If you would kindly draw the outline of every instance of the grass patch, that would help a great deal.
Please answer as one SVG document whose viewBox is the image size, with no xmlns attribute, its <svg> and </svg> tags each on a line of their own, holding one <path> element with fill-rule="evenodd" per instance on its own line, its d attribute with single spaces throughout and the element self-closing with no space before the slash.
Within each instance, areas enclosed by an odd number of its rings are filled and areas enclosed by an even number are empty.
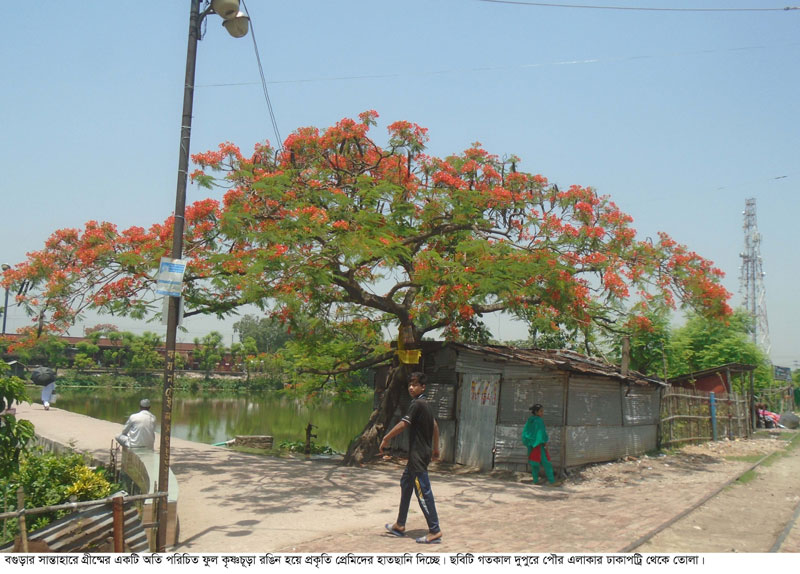
<svg viewBox="0 0 800 574">
<path fill-rule="evenodd" d="M 753 481 L 757 476 L 756 470 L 750 470 L 741 475 L 737 480 L 735 484 L 746 484 Z"/>
<path fill-rule="evenodd" d="M 725 460 L 744 462 L 755 463 L 759 461 L 763 456 L 759 454 L 752 455 L 727 456 L 726 455 Z"/>
<path fill-rule="evenodd" d="M 787 446 L 771 455 L 764 461 L 763 466 L 769 466 L 773 464 L 782 458 L 787 456 L 796 448 L 800 445 L 800 440 L 798 440 L 799 435 L 796 434 L 790 438 Z"/>
</svg>

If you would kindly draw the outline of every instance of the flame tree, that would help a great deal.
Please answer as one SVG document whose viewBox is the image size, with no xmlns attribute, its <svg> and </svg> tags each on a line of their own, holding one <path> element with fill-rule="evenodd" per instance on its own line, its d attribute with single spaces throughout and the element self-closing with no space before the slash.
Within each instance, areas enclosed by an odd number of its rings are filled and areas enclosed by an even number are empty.
<svg viewBox="0 0 800 574">
<path fill-rule="evenodd" d="M 229 314 L 244 304 L 255 304 L 296 328 L 293 345 L 297 375 L 292 383 L 308 394 L 349 371 L 391 361 L 387 393 L 348 455 L 349 462 L 361 462 L 374 454 L 405 386 L 407 367 L 398 363 L 383 336 L 384 327 L 403 334 L 409 349 L 434 332 L 450 339 L 481 325 L 481 316 L 502 311 L 532 323 L 580 332 L 588 342 L 593 332 L 646 329 L 648 311 L 685 305 L 708 317 L 729 315 L 728 292 L 718 283 L 722 273 L 709 262 L 661 233 L 657 242 L 636 240 L 631 218 L 590 188 L 574 186 L 563 191 L 540 176 L 518 170 L 518 157 L 500 158 L 475 144 L 461 154 L 440 158 L 424 154 L 428 130 L 403 120 L 389 125 L 387 145 L 381 146 L 369 136 L 378 114 L 369 111 L 324 130 L 300 128 L 287 138 L 281 151 L 259 144 L 248 158 L 232 143 L 193 157 L 199 169 L 191 175 L 199 186 L 226 188 L 223 201 L 201 200 L 186 208 L 185 257 L 189 261 L 184 294 L 185 314 Z M 67 229 L 55 232 L 43 248 L 5 274 L 5 284 L 30 286 L 18 299 L 39 321 L 40 329 L 63 330 L 87 308 L 137 317 L 155 309 L 153 289 L 158 260 L 170 251 L 172 219 L 147 229 L 135 227 L 119 232 L 111 223 L 88 222 L 83 230 Z"/>
</svg>

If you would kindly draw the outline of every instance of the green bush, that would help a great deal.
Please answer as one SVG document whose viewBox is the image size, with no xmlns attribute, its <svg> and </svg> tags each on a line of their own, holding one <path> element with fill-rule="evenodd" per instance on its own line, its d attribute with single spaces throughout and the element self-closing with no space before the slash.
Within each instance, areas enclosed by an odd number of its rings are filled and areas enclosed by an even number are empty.
<svg viewBox="0 0 800 574">
<path fill-rule="evenodd" d="M 17 489 L 22 486 L 25 496 L 25 508 L 36 508 L 67 503 L 73 495 L 77 501 L 87 501 L 105 498 L 121 487 L 117 484 L 112 484 L 107 477 L 104 469 L 92 469 L 87 466 L 82 455 L 77 453 L 62 455 L 38 452 L 25 454 L 20 461 L 18 473 L 0 479 L 0 493 L 4 498 L 4 505 L 10 510 L 17 509 Z M 65 515 L 69 511 L 61 511 L 32 515 L 27 523 L 27 531 L 34 531 Z M 16 519 L 8 523 L 9 528 L 5 540 L 0 540 L 0 543 L 11 540 L 17 531 Z"/>
<path fill-rule="evenodd" d="M 10 476 L 18 470 L 19 459 L 34 436 L 34 427 L 29 421 L 17 419 L 14 415 L 8 413 L 0 417 L 0 477 Z M 9 375 L 10 368 L 4 361 L 0 361 L 0 412 L 14 408 L 14 404 L 28 399 L 24 381 L 18 377 Z"/>
</svg>

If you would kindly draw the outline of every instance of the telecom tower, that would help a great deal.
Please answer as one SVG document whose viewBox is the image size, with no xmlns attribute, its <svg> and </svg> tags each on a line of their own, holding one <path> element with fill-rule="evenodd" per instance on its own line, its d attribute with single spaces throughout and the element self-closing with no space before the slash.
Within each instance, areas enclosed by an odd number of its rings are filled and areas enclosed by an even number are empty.
<svg viewBox="0 0 800 574">
<path fill-rule="evenodd" d="M 761 236 L 757 230 L 756 202 L 754 198 L 746 199 L 743 224 L 745 243 L 744 252 L 740 254 L 742 261 L 740 280 L 740 290 L 743 297 L 743 304 L 745 308 L 754 318 L 754 330 L 752 336 L 753 341 L 768 355 L 770 351 L 770 343 L 765 294 L 764 275 L 760 250 Z"/>
</svg>

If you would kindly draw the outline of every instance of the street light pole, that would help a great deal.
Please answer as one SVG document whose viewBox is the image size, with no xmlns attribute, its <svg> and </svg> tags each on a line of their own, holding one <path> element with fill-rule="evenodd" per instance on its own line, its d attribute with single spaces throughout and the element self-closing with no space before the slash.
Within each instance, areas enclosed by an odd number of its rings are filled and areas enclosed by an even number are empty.
<svg viewBox="0 0 800 574">
<path fill-rule="evenodd" d="M 197 50 L 202 20 L 216 8 L 230 34 L 235 37 L 242 37 L 247 31 L 247 17 L 238 10 L 238 0 L 234 2 L 214 0 L 208 9 L 200 14 L 200 0 L 191 0 L 190 16 L 179 154 L 179 161 L 173 229 L 173 242 L 171 255 L 173 259 L 180 259 L 182 255 L 191 129 Z M 176 345 L 180 297 L 168 296 L 165 371 L 162 399 L 158 488 L 160 492 L 169 493 L 170 442 L 171 436 L 171 420 L 175 374 Z M 156 538 L 157 552 L 164 552 L 166 548 L 168 505 L 168 498 L 159 498 L 158 511 L 158 528 Z"/>
<path fill-rule="evenodd" d="M 5 290 L 5 300 L 3 310 L 2 335 L 6 335 L 6 327 L 8 307 L 9 288 L 6 285 Z M 2 270 L 4 274 L 9 268 L 10 270 L 10 265 L 6 264 L 2 264 Z"/>
<path fill-rule="evenodd" d="M 191 6 L 181 129 L 177 186 L 173 230 L 172 259 L 180 259 L 182 255 L 187 182 L 196 60 L 200 21 L 199 12 L 200 0 L 191 0 Z M 179 297 L 168 296 L 165 371 L 162 399 L 158 485 L 159 491 L 168 493 L 169 483 L 170 449 L 172 404 L 175 373 L 175 360 L 179 304 Z M 160 498 L 158 505 L 158 526 L 156 540 L 157 551 L 164 552 L 166 547 L 168 504 L 168 498 Z"/>
</svg>

